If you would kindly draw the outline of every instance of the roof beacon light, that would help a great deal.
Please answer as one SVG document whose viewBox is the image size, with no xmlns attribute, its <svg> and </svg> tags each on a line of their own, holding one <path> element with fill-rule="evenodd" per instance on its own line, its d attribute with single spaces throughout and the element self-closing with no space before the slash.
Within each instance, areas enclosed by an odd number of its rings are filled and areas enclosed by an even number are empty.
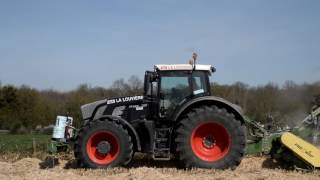
<svg viewBox="0 0 320 180">
<path fill-rule="evenodd" d="M 193 70 L 195 70 L 196 66 L 196 62 L 198 55 L 197 53 L 193 52 L 192 55 L 192 59 L 189 60 L 189 64 L 193 66 Z"/>
</svg>

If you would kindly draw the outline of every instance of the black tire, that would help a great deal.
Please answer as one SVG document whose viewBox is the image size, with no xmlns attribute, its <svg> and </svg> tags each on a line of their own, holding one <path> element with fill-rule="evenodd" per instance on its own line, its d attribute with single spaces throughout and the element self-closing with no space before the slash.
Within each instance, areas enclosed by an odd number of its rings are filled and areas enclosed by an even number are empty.
<svg viewBox="0 0 320 180">
<path fill-rule="evenodd" d="M 244 124 L 235 118 L 234 114 L 229 113 L 226 109 L 220 108 L 216 106 L 201 106 L 201 107 L 193 109 L 187 113 L 181 121 L 180 121 L 176 130 L 175 139 L 176 145 L 176 154 L 182 165 L 187 168 L 195 167 L 212 169 L 225 169 L 229 168 L 234 169 L 239 165 L 244 155 L 246 141 Z M 225 138 L 227 142 L 223 142 Z M 207 151 L 211 151 L 208 154 Z"/>
<path fill-rule="evenodd" d="M 74 147 L 74 151 L 75 157 L 78 163 L 78 166 L 86 168 L 110 168 L 120 166 L 124 166 L 128 164 L 131 160 L 133 155 L 133 144 L 130 136 L 125 128 L 120 124 L 110 120 L 106 119 L 99 119 L 101 120 L 96 120 L 86 123 L 79 131 Z M 100 154 L 96 148 L 94 148 L 97 143 L 102 141 L 106 141 L 110 144 L 109 152 L 104 154 Z"/>
</svg>

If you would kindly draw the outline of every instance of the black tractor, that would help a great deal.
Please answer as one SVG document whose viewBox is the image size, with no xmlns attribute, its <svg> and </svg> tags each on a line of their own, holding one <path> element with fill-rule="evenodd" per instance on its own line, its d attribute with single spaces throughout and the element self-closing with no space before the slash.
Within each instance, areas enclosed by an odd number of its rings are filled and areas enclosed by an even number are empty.
<svg viewBox="0 0 320 180">
<path fill-rule="evenodd" d="M 193 167 L 222 169 L 233 168 L 239 165 L 244 154 L 246 142 L 244 118 L 239 107 L 221 98 L 211 95 L 209 77 L 216 69 L 210 65 L 201 65 L 195 64 L 196 56 L 190 64 L 154 65 L 154 71 L 145 71 L 144 94 L 139 96 L 120 97 L 109 99 L 105 99 L 82 106 L 83 124 L 74 138 L 74 156 L 82 167 L 91 168 L 110 168 L 129 164 L 135 152 L 150 154 L 154 160 L 169 160 L 174 158 L 178 160 L 187 168 Z M 66 139 L 71 138 L 70 133 Z"/>
</svg>

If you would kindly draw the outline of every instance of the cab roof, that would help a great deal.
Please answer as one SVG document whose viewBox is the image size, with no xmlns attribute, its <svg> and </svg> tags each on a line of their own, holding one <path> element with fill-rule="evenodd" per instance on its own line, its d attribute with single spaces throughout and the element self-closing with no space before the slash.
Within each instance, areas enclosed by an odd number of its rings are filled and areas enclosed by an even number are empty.
<svg viewBox="0 0 320 180">
<path fill-rule="evenodd" d="M 189 64 L 157 64 L 159 65 L 155 65 L 154 67 L 156 71 L 171 71 L 188 70 L 193 70 L 193 65 Z M 214 68 L 213 67 L 212 65 L 206 65 L 196 64 L 195 66 L 195 70 L 205 71 L 212 72 Z"/>
</svg>

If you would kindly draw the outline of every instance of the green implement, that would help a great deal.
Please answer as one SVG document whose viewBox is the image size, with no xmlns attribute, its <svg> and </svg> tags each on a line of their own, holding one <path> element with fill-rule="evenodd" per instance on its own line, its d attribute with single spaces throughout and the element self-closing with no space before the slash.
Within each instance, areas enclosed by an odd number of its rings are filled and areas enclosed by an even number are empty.
<svg viewBox="0 0 320 180">
<path fill-rule="evenodd" d="M 286 162 L 288 166 L 306 169 L 310 169 L 319 168 L 320 160 L 320 150 L 314 145 L 319 143 L 320 137 L 320 107 L 316 107 L 304 120 L 302 120 L 300 124 L 294 128 L 290 129 L 286 129 L 281 131 L 275 132 L 271 132 L 265 129 L 263 126 L 247 117 L 245 121 L 247 129 L 247 138 L 246 155 L 257 155 L 262 154 L 271 155 L 271 157 L 277 160 Z"/>
</svg>

